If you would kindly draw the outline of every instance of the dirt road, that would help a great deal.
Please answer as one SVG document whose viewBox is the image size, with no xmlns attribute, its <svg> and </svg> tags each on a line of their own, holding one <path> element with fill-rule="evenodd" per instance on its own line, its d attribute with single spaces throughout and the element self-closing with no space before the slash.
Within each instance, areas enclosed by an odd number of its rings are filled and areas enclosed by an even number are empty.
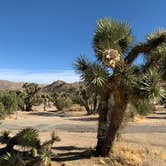
<svg viewBox="0 0 166 166">
<path fill-rule="evenodd" d="M 53 109 L 51 109 L 47 112 L 19 112 L 19 116 L 17 120 L 15 118 L 3 120 L 0 126 L 0 131 L 8 130 L 16 132 L 26 127 L 32 127 L 38 129 L 40 132 L 40 136 L 43 141 L 48 139 L 52 131 L 57 131 L 58 135 L 61 137 L 62 141 L 56 144 L 57 147 L 64 147 L 68 151 L 72 151 L 74 146 L 74 150 L 79 150 L 87 148 L 93 148 L 96 144 L 97 119 L 97 116 L 86 116 L 84 112 L 74 113 L 67 113 L 67 114 L 62 111 L 56 111 Z M 140 121 L 132 123 L 129 123 L 127 127 L 122 130 L 122 138 L 123 142 L 128 143 L 138 144 L 139 145 L 150 148 L 158 149 L 166 154 L 166 109 L 160 107 L 155 114 L 150 115 L 144 119 Z"/>
</svg>

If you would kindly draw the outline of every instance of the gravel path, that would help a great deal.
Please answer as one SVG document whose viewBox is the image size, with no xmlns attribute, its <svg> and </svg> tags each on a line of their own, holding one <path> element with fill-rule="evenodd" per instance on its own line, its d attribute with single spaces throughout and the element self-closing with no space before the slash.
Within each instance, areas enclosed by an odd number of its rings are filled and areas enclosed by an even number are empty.
<svg viewBox="0 0 166 166">
<path fill-rule="evenodd" d="M 97 130 L 97 118 L 84 116 L 73 117 L 68 115 L 66 117 L 62 114 L 60 115 L 55 112 L 56 113 L 50 112 L 39 112 L 35 113 L 25 113 L 21 114 L 21 117 L 17 119 L 13 119 L 1 121 L 2 123 L 0 127 L 0 130 L 19 130 L 26 127 L 33 127 L 39 130 L 40 131 L 47 131 L 58 130 L 70 132 L 96 132 Z M 155 114 L 147 117 L 147 121 L 141 123 L 133 123 L 128 125 L 123 131 L 123 133 L 166 133 L 166 110 L 165 110 L 161 112 L 158 112 Z"/>
<path fill-rule="evenodd" d="M 72 133 L 70 134 L 75 133 L 74 137 L 76 135 L 80 138 L 82 138 L 86 133 L 89 137 L 90 139 L 93 135 L 93 140 L 96 139 L 97 123 L 97 117 L 93 116 L 86 116 L 82 114 L 77 116 L 66 115 L 62 112 L 55 112 L 51 111 L 49 112 L 32 112 L 28 113 L 24 112 L 18 113 L 20 114 L 18 119 L 9 119 L 1 121 L 2 123 L 0 126 L 0 131 L 8 130 L 13 131 L 17 131 L 27 127 L 32 127 L 37 129 L 41 132 L 50 132 L 54 130 L 59 132 L 63 134 L 63 132 L 66 133 Z M 166 141 L 165 143 L 166 135 L 166 109 L 161 109 L 163 110 L 159 111 L 155 114 L 149 116 L 144 120 L 140 122 L 136 123 L 130 123 L 127 127 L 122 130 L 124 140 L 128 142 L 130 142 L 142 144 L 147 143 L 153 145 L 157 147 L 162 147 L 166 149 Z M 70 138 L 68 135 L 68 139 L 71 139 Z"/>
</svg>

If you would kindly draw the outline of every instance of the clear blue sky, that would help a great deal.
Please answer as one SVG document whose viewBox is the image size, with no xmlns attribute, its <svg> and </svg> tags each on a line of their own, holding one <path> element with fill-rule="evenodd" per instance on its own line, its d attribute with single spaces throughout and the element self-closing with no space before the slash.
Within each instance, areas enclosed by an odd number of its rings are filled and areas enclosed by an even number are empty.
<svg viewBox="0 0 166 166">
<path fill-rule="evenodd" d="M 73 73 L 73 61 L 82 53 L 86 54 L 89 58 L 93 57 L 92 41 L 93 33 L 95 28 L 96 20 L 103 17 L 108 17 L 128 22 L 132 26 L 136 41 L 143 40 L 146 34 L 160 27 L 166 27 L 166 0 L 0 0 L 0 79 L 7 79 L 15 81 L 26 81 L 49 82 L 58 79 L 63 79 L 69 82 L 78 80 L 77 76 Z"/>
</svg>

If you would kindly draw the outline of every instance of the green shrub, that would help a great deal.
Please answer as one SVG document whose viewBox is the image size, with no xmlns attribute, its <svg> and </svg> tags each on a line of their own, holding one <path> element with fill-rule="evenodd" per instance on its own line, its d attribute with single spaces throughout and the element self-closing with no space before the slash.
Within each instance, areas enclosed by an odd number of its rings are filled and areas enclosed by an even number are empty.
<svg viewBox="0 0 166 166">
<path fill-rule="evenodd" d="M 7 153 L 3 158 L 0 163 L 1 165 L 2 166 L 25 166 L 25 163 L 21 154 L 17 153 L 11 153 L 13 154 Z"/>
<path fill-rule="evenodd" d="M 18 109 L 19 110 L 24 111 L 25 102 L 24 101 L 25 97 L 25 93 L 21 91 L 15 91 L 17 99 Z"/>
<path fill-rule="evenodd" d="M 5 115 L 5 108 L 2 102 L 0 102 L 0 119 L 3 119 Z"/>
<path fill-rule="evenodd" d="M 57 109 L 61 110 L 65 108 L 69 108 L 72 104 L 72 100 L 68 97 L 57 97 L 55 101 L 55 105 L 57 108 Z"/>
<path fill-rule="evenodd" d="M 3 103 L 5 109 L 5 113 L 8 114 L 13 113 L 11 112 L 17 111 L 18 107 L 17 98 L 15 93 L 13 92 L 3 92 L 5 93 L 1 93 L 0 96 L 0 102 Z"/>
<path fill-rule="evenodd" d="M 146 115 L 155 111 L 156 110 L 155 105 L 146 101 L 142 102 L 139 102 L 139 100 L 135 106 L 136 110 L 136 112 L 141 115 Z"/>
</svg>

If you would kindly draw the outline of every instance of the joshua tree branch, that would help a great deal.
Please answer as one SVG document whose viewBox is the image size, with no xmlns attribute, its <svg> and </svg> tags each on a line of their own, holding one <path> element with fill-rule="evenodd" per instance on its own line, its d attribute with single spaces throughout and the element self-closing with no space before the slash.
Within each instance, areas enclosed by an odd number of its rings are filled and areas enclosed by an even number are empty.
<svg viewBox="0 0 166 166">
<path fill-rule="evenodd" d="M 138 54 L 142 53 L 147 54 L 159 45 L 163 43 L 164 42 L 166 42 L 166 33 L 164 33 L 166 32 L 162 33 L 160 37 L 154 39 L 146 43 L 141 43 L 132 48 L 130 52 L 128 54 L 125 59 L 125 62 L 128 64 L 130 64 L 135 60 L 138 55 Z"/>
</svg>

